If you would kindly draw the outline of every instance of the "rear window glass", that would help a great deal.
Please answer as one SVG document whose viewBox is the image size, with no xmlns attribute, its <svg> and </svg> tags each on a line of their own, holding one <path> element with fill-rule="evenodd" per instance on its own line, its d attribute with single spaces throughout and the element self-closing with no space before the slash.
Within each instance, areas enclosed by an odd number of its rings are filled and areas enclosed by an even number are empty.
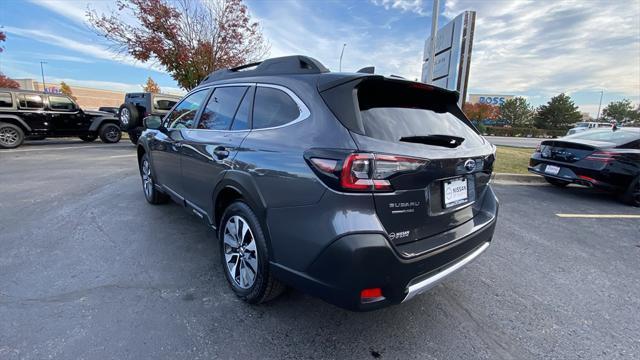
<svg viewBox="0 0 640 360">
<path fill-rule="evenodd" d="M 6 108 L 7 107 L 12 107 L 12 101 L 11 94 L 7 92 L 0 92 L 0 107 Z"/>
<path fill-rule="evenodd" d="M 160 99 L 156 98 L 154 101 L 154 105 L 155 109 L 167 111 L 172 109 L 173 107 L 177 102 L 177 100 L 169 99 Z"/>
<path fill-rule="evenodd" d="M 253 116 L 253 128 L 255 129 L 275 127 L 286 124 L 298 118 L 300 111 L 297 104 L 283 91 L 274 88 L 264 87 L 258 87 L 256 91 Z"/>
<path fill-rule="evenodd" d="M 20 94 L 19 97 L 19 103 L 21 108 L 38 109 L 44 108 L 43 107 L 43 100 L 41 96 L 40 95 L 28 94 Z"/>
<path fill-rule="evenodd" d="M 638 129 L 622 129 L 615 131 L 610 129 L 604 130 L 593 130 L 581 132 L 573 135 L 568 136 L 565 138 L 576 139 L 580 139 L 596 141 L 611 142 L 617 145 L 622 145 L 632 141 L 640 138 L 640 128 Z"/>
<path fill-rule="evenodd" d="M 473 146 L 479 146 L 483 144 L 481 137 L 467 123 L 450 112 L 455 106 L 455 100 L 449 97 L 450 95 L 437 93 L 433 91 L 403 83 L 388 83 L 379 81 L 361 85 L 358 91 L 358 99 L 363 128 L 366 136 L 386 141 L 397 142 L 410 137 L 440 135 L 459 137 L 464 139 L 462 145 L 466 147 Z"/>
</svg>

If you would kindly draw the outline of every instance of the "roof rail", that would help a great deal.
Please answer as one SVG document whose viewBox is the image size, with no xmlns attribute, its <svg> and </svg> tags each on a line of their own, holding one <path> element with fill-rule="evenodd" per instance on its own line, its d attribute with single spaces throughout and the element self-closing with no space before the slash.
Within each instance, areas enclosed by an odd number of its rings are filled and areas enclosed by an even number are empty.
<svg viewBox="0 0 640 360">
<path fill-rule="evenodd" d="M 203 79 L 202 84 L 234 78 L 268 75 L 291 74 L 316 74 L 330 72 L 324 65 L 314 58 L 300 55 L 288 56 L 268 59 L 261 62 L 252 63 L 229 69 L 221 69 L 213 72 Z M 254 66 L 256 69 L 245 70 Z"/>
</svg>

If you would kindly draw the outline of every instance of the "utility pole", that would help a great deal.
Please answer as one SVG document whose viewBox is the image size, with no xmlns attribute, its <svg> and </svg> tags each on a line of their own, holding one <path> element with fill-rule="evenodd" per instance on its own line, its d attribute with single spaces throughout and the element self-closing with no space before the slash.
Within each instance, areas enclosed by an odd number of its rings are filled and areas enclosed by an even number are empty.
<svg viewBox="0 0 640 360">
<path fill-rule="evenodd" d="M 344 52 L 344 50 L 347 44 L 345 43 L 343 43 L 343 45 L 340 57 L 339 64 L 339 72 L 343 71 L 342 70 L 342 60 Z"/>
<path fill-rule="evenodd" d="M 599 104 L 597 115 L 596 121 L 600 119 L 601 103 L 602 105 L 603 95 L 603 90 L 601 90 L 601 94 Z"/>
<path fill-rule="evenodd" d="M 41 61 L 40 62 L 41 67 L 42 83 L 42 91 L 45 92 L 45 80 L 43 68 L 43 64 L 47 64 L 47 62 Z"/>
<path fill-rule="evenodd" d="M 426 81 L 427 85 L 432 83 L 433 74 L 435 59 L 435 55 L 436 41 L 438 22 L 439 4 L 439 0 L 433 0 L 432 19 L 431 30 L 431 34 L 429 47 L 428 68 Z"/>
</svg>

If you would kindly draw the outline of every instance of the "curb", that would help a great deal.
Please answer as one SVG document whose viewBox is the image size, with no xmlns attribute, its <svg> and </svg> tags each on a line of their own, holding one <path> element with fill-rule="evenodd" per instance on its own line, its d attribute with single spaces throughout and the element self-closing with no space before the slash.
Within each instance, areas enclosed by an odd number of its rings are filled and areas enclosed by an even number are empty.
<svg viewBox="0 0 640 360">
<path fill-rule="evenodd" d="M 530 174 L 522 174 L 500 173 L 493 173 L 491 179 L 498 183 L 509 183 L 532 184 L 547 184 L 546 180 L 542 176 Z"/>
</svg>

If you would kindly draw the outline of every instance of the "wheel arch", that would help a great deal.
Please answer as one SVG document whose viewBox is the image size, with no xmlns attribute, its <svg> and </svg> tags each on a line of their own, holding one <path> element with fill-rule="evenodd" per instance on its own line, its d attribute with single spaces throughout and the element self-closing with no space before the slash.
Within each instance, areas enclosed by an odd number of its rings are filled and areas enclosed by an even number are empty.
<svg viewBox="0 0 640 360">
<path fill-rule="evenodd" d="M 142 158 L 147 152 L 143 145 L 138 145 L 137 148 L 137 159 L 139 171 L 141 171 L 141 166 Z"/>
<path fill-rule="evenodd" d="M 218 227 L 225 208 L 234 201 L 240 199 L 246 203 L 254 212 L 258 218 L 268 238 L 268 228 L 266 222 L 266 214 L 267 206 L 257 186 L 249 174 L 238 171 L 231 170 L 226 173 L 224 178 L 215 188 L 213 194 L 213 199 L 211 211 L 211 218 L 215 227 Z"/>
<path fill-rule="evenodd" d="M 89 128 L 89 131 L 98 131 L 101 126 L 108 123 L 112 123 L 119 127 L 120 129 L 120 126 L 118 118 L 112 117 L 96 117 L 92 122 Z"/>
<path fill-rule="evenodd" d="M 22 129 L 25 134 L 32 131 L 31 127 L 22 119 L 19 117 L 15 115 L 0 115 L 0 122 L 3 122 L 12 124 L 18 126 Z"/>
</svg>

